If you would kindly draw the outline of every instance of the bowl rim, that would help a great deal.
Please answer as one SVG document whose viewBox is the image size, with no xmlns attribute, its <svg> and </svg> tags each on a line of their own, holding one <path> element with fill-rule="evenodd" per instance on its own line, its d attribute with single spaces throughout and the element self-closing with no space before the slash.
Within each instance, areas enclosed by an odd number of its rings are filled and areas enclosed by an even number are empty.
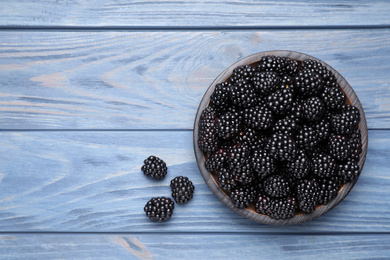
<svg viewBox="0 0 390 260">
<path fill-rule="evenodd" d="M 215 195 L 220 200 L 233 211 L 244 217 L 256 222 L 271 225 L 293 225 L 312 220 L 328 212 L 341 202 L 353 188 L 361 174 L 366 158 L 368 142 L 368 135 L 366 119 L 362 105 L 355 92 L 343 76 L 332 67 L 323 61 L 310 55 L 296 51 L 282 50 L 272 50 L 256 53 L 248 56 L 232 64 L 221 73 L 217 77 L 211 84 L 206 91 L 201 100 L 198 107 L 194 123 L 193 132 L 193 142 L 195 155 L 199 170 L 206 184 Z M 202 112 L 208 105 L 210 97 L 214 90 L 216 84 L 222 82 L 232 74 L 234 68 L 243 65 L 252 64 L 258 62 L 263 56 L 275 56 L 288 57 L 292 59 L 301 60 L 310 59 L 318 61 L 333 73 L 337 81 L 353 105 L 359 109 L 361 117 L 359 123 L 359 127 L 361 131 L 362 143 L 362 151 L 359 162 L 359 175 L 353 182 L 349 182 L 343 185 L 336 198 L 326 205 L 317 206 L 316 210 L 311 213 L 300 214 L 288 219 L 281 219 L 277 220 L 270 217 L 245 208 L 241 209 L 235 207 L 226 194 L 218 185 L 213 178 L 211 173 L 207 171 L 204 164 L 205 158 L 203 153 L 198 146 L 198 129 L 199 119 Z"/>
</svg>

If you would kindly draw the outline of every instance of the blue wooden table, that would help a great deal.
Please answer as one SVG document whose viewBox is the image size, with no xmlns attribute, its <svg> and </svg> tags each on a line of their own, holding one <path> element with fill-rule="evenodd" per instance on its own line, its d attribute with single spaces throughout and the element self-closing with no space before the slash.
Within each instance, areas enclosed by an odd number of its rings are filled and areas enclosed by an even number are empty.
<svg viewBox="0 0 390 260">
<path fill-rule="evenodd" d="M 212 258 L 235 259 L 274 259 L 350 258 L 390 259 L 390 2 L 385 0 L 365 1 L 253 1 L 110 1 L 46 1 L 0 1 L 0 259 L 204 259 Z M 369 145 L 366 163 L 358 182 L 346 199 L 330 212 L 313 221 L 295 226 L 268 226 L 253 222 L 234 213 L 217 199 L 204 182 L 198 170 L 193 151 L 192 130 L 197 107 L 205 91 L 217 75 L 233 63 L 248 55 L 263 51 L 280 49 L 299 51 L 316 57 L 331 65 L 343 75 L 355 90 L 365 110 L 369 131 Z M 153 223 L 144 215 L 143 206 L 152 196 L 170 196 L 169 180 L 178 175 L 185 175 L 193 181 L 196 187 L 194 199 L 186 205 L 176 206 L 173 217 L 165 223 Z M 168 164 L 168 175 L 163 181 L 153 181 L 145 177 L 140 170 L 143 160 L 151 154 L 161 157 Z"/>
</svg>

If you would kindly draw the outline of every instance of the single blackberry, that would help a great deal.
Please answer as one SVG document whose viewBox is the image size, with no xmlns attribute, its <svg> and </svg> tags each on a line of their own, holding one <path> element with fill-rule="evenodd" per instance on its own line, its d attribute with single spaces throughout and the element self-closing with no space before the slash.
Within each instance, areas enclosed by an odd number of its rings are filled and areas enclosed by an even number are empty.
<svg viewBox="0 0 390 260">
<path fill-rule="evenodd" d="M 330 134 L 330 122 L 326 114 L 325 114 L 323 118 L 319 121 L 314 123 L 312 127 L 316 130 L 319 141 L 320 142 L 327 140 Z"/>
<path fill-rule="evenodd" d="M 232 74 L 229 79 L 233 84 L 239 81 L 243 80 L 248 81 L 252 78 L 255 71 L 255 70 L 252 66 L 248 65 L 242 65 L 237 67 L 233 70 Z"/>
<path fill-rule="evenodd" d="M 293 102 L 293 93 L 291 90 L 287 89 L 280 89 L 278 90 L 267 97 L 267 104 L 268 106 L 271 110 L 273 112 L 278 116 L 282 116 L 286 114 L 287 114 L 287 112 L 291 110 Z"/>
<path fill-rule="evenodd" d="M 345 104 L 346 100 L 346 96 L 345 94 L 339 86 L 333 88 L 327 87 L 326 86 L 321 94 L 321 97 L 327 109 L 331 111 L 337 111 L 341 109 Z"/>
<path fill-rule="evenodd" d="M 324 81 L 329 79 L 333 74 L 323 65 L 318 61 L 311 59 L 307 59 L 302 62 L 302 70 L 308 70 L 313 72 L 319 75 Z"/>
<path fill-rule="evenodd" d="M 285 116 L 287 117 L 277 120 L 276 122 L 272 129 L 274 133 L 275 132 L 288 134 L 292 134 L 298 131 L 300 127 L 299 123 L 298 125 L 298 120 L 295 119 L 291 116 Z"/>
<path fill-rule="evenodd" d="M 253 87 L 256 92 L 257 93 L 262 96 L 265 96 L 270 94 L 277 90 L 280 82 L 280 79 L 278 74 L 274 72 L 270 71 L 266 71 L 262 72 L 257 72 L 253 74 L 252 81 Z"/>
<path fill-rule="evenodd" d="M 278 198 L 272 198 L 265 195 L 259 195 L 256 201 L 255 208 L 256 212 L 267 215 L 274 219 L 287 219 L 292 217 L 295 215 L 297 203 L 296 199 L 294 197 Z"/>
<path fill-rule="evenodd" d="M 295 78 L 295 83 L 296 90 L 300 93 L 301 97 L 305 98 L 317 95 L 318 94 L 322 91 L 323 87 L 323 83 L 322 79 L 319 75 L 315 73 L 310 70 L 306 69 L 299 72 Z"/>
<path fill-rule="evenodd" d="M 269 196 L 274 198 L 278 198 L 285 197 L 289 195 L 291 191 L 291 185 L 286 178 L 285 178 L 281 175 L 271 175 L 264 180 L 263 187 L 265 193 Z"/>
<path fill-rule="evenodd" d="M 247 162 L 247 160 L 250 154 L 250 150 L 248 145 L 244 143 L 238 143 L 228 149 L 228 158 L 227 156 L 228 162 L 228 168 L 230 169 L 243 167 Z"/>
<path fill-rule="evenodd" d="M 293 101 L 292 107 L 287 116 L 294 120 L 297 124 L 301 124 L 303 120 L 303 106 L 301 102 L 299 100 L 295 99 L 295 101 Z"/>
<path fill-rule="evenodd" d="M 285 74 L 291 76 L 293 76 L 297 74 L 300 68 L 300 62 L 299 62 L 296 60 L 295 60 L 288 58 L 286 62 L 287 64 L 285 70 Z"/>
<path fill-rule="evenodd" d="M 288 58 L 271 55 L 270 56 L 266 56 L 262 57 L 258 64 L 258 65 L 257 69 L 260 71 L 270 71 L 277 72 L 280 74 L 285 74 L 287 63 L 286 61 Z"/>
<path fill-rule="evenodd" d="M 252 155 L 251 158 L 251 164 L 253 169 L 258 177 L 258 179 L 262 179 L 267 176 L 273 173 L 276 169 L 277 163 L 273 157 L 266 151 L 268 150 L 260 149 L 258 150 L 254 150 Z"/>
<path fill-rule="evenodd" d="M 293 177 L 295 179 L 302 179 L 306 177 L 310 173 L 311 169 L 311 161 L 304 151 L 300 149 L 297 153 L 297 155 L 296 159 L 290 162 L 287 162 L 286 167 L 286 172 L 287 172 L 289 176 Z"/>
<path fill-rule="evenodd" d="M 214 90 L 210 97 L 210 101 L 209 106 L 213 108 L 216 112 L 216 115 L 219 116 L 225 112 L 228 108 L 230 106 L 230 102 L 229 95 L 231 86 L 232 85 L 228 82 L 217 83 Z"/>
<path fill-rule="evenodd" d="M 152 197 L 146 204 L 144 208 L 147 217 L 154 221 L 162 222 L 168 220 L 172 216 L 174 209 L 174 201 L 169 198 L 165 197 Z"/>
<path fill-rule="evenodd" d="M 210 172 L 216 171 L 222 168 L 226 165 L 227 161 L 228 152 L 224 149 L 220 149 L 215 152 L 211 154 L 210 155 L 206 160 L 205 163 L 205 168 Z"/>
<path fill-rule="evenodd" d="M 167 172 L 167 168 L 166 164 L 163 160 L 158 157 L 151 155 L 146 159 L 144 160 L 144 164 L 141 168 L 141 169 L 146 177 L 147 176 L 153 179 L 162 179 L 166 176 Z"/>
<path fill-rule="evenodd" d="M 275 120 L 271 110 L 267 107 L 263 106 L 254 106 L 256 107 L 251 107 L 244 110 L 243 113 L 243 120 L 246 125 L 254 129 L 255 130 L 265 130 L 269 128 L 274 124 Z"/>
<path fill-rule="evenodd" d="M 334 159 L 329 155 L 321 153 L 315 153 L 312 159 L 312 168 L 313 174 L 321 178 L 329 178 L 337 174 L 338 166 Z"/>
<path fill-rule="evenodd" d="M 362 146 L 360 129 L 356 129 L 352 135 L 351 136 L 351 142 L 353 149 L 351 155 L 351 159 L 357 163 L 359 162 L 361 151 L 362 153 Z"/>
<path fill-rule="evenodd" d="M 252 183 L 253 179 L 254 181 L 254 176 L 252 168 L 250 164 L 249 159 L 248 159 L 239 167 L 234 167 L 228 170 L 230 170 L 231 171 L 233 180 L 238 183 L 244 185 Z"/>
<path fill-rule="evenodd" d="M 216 126 L 216 133 L 220 138 L 227 139 L 231 138 L 238 134 L 240 129 L 239 130 L 240 122 L 238 113 L 231 112 L 227 112 L 218 118 L 215 124 Z"/>
<path fill-rule="evenodd" d="M 261 133 L 256 132 L 256 131 L 249 127 L 245 127 L 239 134 L 235 139 L 235 143 L 244 143 L 248 145 L 251 151 L 259 148 L 264 148 L 267 142 L 267 136 Z"/>
<path fill-rule="evenodd" d="M 225 190 L 229 191 L 238 186 L 238 182 L 235 181 L 233 177 L 233 175 L 231 171 L 225 168 L 221 168 L 217 173 L 216 175 L 218 184 L 223 190 Z"/>
<path fill-rule="evenodd" d="M 319 200 L 319 189 L 317 181 L 314 179 L 304 179 L 299 181 L 296 188 L 298 204 L 300 209 L 306 213 L 310 213 L 314 211 L 317 204 L 318 204 Z"/>
<path fill-rule="evenodd" d="M 335 114 L 332 115 L 331 122 L 331 128 L 334 133 L 339 134 L 352 134 L 357 127 L 360 120 L 360 113 L 358 108 L 354 106 L 347 104 L 339 113 Z"/>
<path fill-rule="evenodd" d="M 269 152 L 276 160 L 285 161 L 291 161 L 295 159 L 297 154 L 297 150 L 296 146 L 295 141 L 291 136 L 285 134 L 275 133 L 270 137 L 269 142 Z"/>
<path fill-rule="evenodd" d="M 318 121 L 322 118 L 325 112 L 325 108 L 324 105 L 321 100 L 317 97 L 310 97 L 303 102 L 303 117 L 307 120 L 311 122 Z"/>
<path fill-rule="evenodd" d="M 338 175 L 343 183 L 350 182 L 354 181 L 359 175 L 359 170 L 360 172 L 359 166 L 355 161 L 351 159 L 347 159 L 346 162 L 343 163 L 339 165 Z"/>
<path fill-rule="evenodd" d="M 351 141 L 349 137 L 342 135 L 338 135 L 332 134 L 329 139 L 328 143 L 330 155 L 334 158 L 340 162 L 344 161 L 348 158 L 350 158 L 354 148 L 354 146 Z"/>
<path fill-rule="evenodd" d="M 296 141 L 299 147 L 306 150 L 306 152 L 311 152 L 317 148 L 319 142 L 318 135 L 317 131 L 312 127 L 307 125 L 303 125 L 298 132 L 296 136 Z"/>
<path fill-rule="evenodd" d="M 202 111 L 199 122 L 198 127 L 199 125 L 198 136 L 198 145 L 201 150 L 205 152 L 211 152 L 217 150 L 218 146 L 218 139 L 216 133 L 216 126 L 215 124 L 216 120 L 216 116 L 215 111 L 212 107 L 207 107 Z"/>
<path fill-rule="evenodd" d="M 256 198 L 256 190 L 253 186 L 249 185 L 244 185 L 246 186 L 240 186 L 233 188 L 230 192 L 230 199 L 235 207 L 238 208 L 243 208 L 249 206 Z"/>
<path fill-rule="evenodd" d="M 195 188 L 192 182 L 187 178 L 189 177 L 178 176 L 171 180 L 170 185 L 172 193 L 172 196 L 175 200 L 177 204 L 182 204 L 187 202 L 193 198 L 194 190 Z"/>
<path fill-rule="evenodd" d="M 339 188 L 340 188 L 338 181 L 334 176 L 333 178 L 329 178 L 321 179 L 318 180 L 319 188 L 319 199 L 318 203 L 326 205 L 327 204 L 336 197 L 337 197 Z"/>
<path fill-rule="evenodd" d="M 230 100 L 231 101 L 233 105 L 244 108 L 253 106 L 257 101 L 257 96 L 254 90 L 251 85 L 248 81 L 241 80 L 236 82 L 231 86 L 229 94 Z"/>
</svg>

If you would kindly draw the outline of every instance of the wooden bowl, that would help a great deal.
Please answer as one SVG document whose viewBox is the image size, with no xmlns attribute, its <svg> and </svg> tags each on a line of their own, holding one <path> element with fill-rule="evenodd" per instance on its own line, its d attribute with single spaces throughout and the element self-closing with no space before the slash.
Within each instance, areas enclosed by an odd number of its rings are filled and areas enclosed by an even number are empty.
<svg viewBox="0 0 390 260">
<path fill-rule="evenodd" d="M 360 155 L 360 160 L 358 164 L 360 168 L 359 177 L 362 170 L 366 158 L 368 139 L 367 125 L 364 112 L 361 104 L 355 92 L 345 79 L 335 70 L 330 66 L 324 62 L 307 54 L 291 51 L 278 50 L 276 51 L 269 51 L 253 54 L 233 64 L 221 73 L 214 81 L 207 90 L 202 99 L 198 108 L 194 124 L 194 136 L 193 136 L 195 155 L 199 169 L 206 183 L 211 190 L 225 205 L 238 214 L 251 220 L 265 224 L 276 225 L 292 225 L 302 223 L 318 217 L 324 214 L 336 206 L 339 202 L 343 200 L 353 187 L 357 180 L 344 184 L 339 191 L 337 197 L 326 205 L 321 205 L 317 206 L 315 211 L 310 214 L 299 212 L 293 217 L 288 219 L 275 220 L 266 215 L 260 214 L 255 211 L 253 207 L 245 208 L 241 209 L 234 207 L 227 194 L 219 187 L 215 176 L 206 170 L 205 165 L 206 158 L 204 154 L 198 147 L 198 125 L 200 116 L 202 112 L 208 105 L 210 97 L 214 90 L 216 84 L 224 81 L 231 75 L 234 68 L 243 65 L 255 65 L 264 56 L 272 55 L 286 57 L 297 60 L 313 59 L 321 63 L 334 74 L 339 84 L 347 96 L 347 103 L 354 105 L 359 109 L 361 116 L 359 127 L 361 131 L 362 140 L 362 152 Z"/>
</svg>

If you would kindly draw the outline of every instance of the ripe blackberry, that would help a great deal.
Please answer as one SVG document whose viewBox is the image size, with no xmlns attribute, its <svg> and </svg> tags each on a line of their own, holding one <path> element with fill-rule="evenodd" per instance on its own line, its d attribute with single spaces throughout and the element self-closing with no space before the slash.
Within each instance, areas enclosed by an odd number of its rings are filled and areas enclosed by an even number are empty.
<svg viewBox="0 0 390 260">
<path fill-rule="evenodd" d="M 202 111 L 199 122 L 198 127 L 199 125 L 198 136 L 198 145 L 201 150 L 205 152 L 210 152 L 214 151 L 218 149 L 218 139 L 216 135 L 216 126 L 215 124 L 216 120 L 216 116 L 215 111 L 212 107 L 207 107 Z"/>
<path fill-rule="evenodd" d="M 352 135 L 351 136 L 351 144 L 353 148 L 351 155 L 351 159 L 357 163 L 359 162 L 361 151 L 362 153 L 362 146 L 360 129 L 356 129 Z"/>
<path fill-rule="evenodd" d="M 321 97 L 327 109 L 331 111 L 337 111 L 341 109 L 344 105 L 346 101 L 346 96 L 345 94 L 339 86 L 333 88 L 327 87 L 326 86 L 321 94 Z"/>
<path fill-rule="evenodd" d="M 360 113 L 358 108 L 354 106 L 347 104 L 339 113 L 335 114 L 332 115 L 331 122 L 331 128 L 334 133 L 339 134 L 352 134 L 357 127 L 358 124 L 360 120 Z"/>
<path fill-rule="evenodd" d="M 251 158 L 251 163 L 252 167 L 259 179 L 262 179 L 267 176 L 273 173 L 276 169 L 277 163 L 273 157 L 266 151 L 268 150 L 260 149 L 258 150 L 254 150 L 252 155 Z"/>
<path fill-rule="evenodd" d="M 287 219 L 292 217 L 295 215 L 297 203 L 296 199 L 294 197 L 278 198 L 272 198 L 262 194 L 263 195 L 259 195 L 256 201 L 255 208 L 256 212 L 267 215 L 274 219 Z"/>
<path fill-rule="evenodd" d="M 215 125 L 216 125 L 216 133 L 220 138 L 227 139 L 231 138 L 238 134 L 239 130 L 240 122 L 238 113 L 231 112 L 227 112 L 218 118 Z"/>
<path fill-rule="evenodd" d="M 244 164 L 243 164 L 239 167 L 234 167 L 228 170 L 230 170 L 231 171 L 233 180 L 238 183 L 244 185 L 252 183 L 252 182 L 254 179 L 253 171 L 249 161 L 249 159 L 247 159 Z"/>
<path fill-rule="evenodd" d="M 298 131 L 300 127 L 299 123 L 298 125 L 298 120 L 295 119 L 291 116 L 285 116 L 287 117 L 277 120 L 276 122 L 272 129 L 274 133 L 275 132 L 288 134 L 292 134 Z"/>
<path fill-rule="evenodd" d="M 337 174 L 337 168 L 338 166 L 334 159 L 329 155 L 321 153 L 315 153 L 312 159 L 312 168 L 313 174 L 320 177 L 321 178 L 329 178 Z"/>
<path fill-rule="evenodd" d="M 172 216 L 174 209 L 174 201 L 169 198 L 165 197 L 152 197 L 146 204 L 144 208 L 147 217 L 154 221 L 162 222 L 168 220 Z"/>
<path fill-rule="evenodd" d="M 319 142 L 318 135 L 317 131 L 312 127 L 307 125 L 303 125 L 298 132 L 296 136 L 296 141 L 299 147 L 306 150 L 306 152 L 312 152 L 317 147 Z"/>
<path fill-rule="evenodd" d="M 358 176 L 360 171 L 359 166 L 355 161 L 349 158 L 345 162 L 339 165 L 338 175 L 343 183 L 350 182 L 354 181 Z"/>
<path fill-rule="evenodd" d="M 331 78 L 332 73 L 323 65 L 319 62 L 315 60 L 309 59 L 307 59 L 302 62 L 302 70 L 308 70 L 313 72 L 321 76 L 322 79 L 325 80 L 329 79 L 330 76 Z"/>
<path fill-rule="evenodd" d="M 235 181 L 233 177 L 233 173 L 229 170 L 225 168 L 221 168 L 223 169 L 219 169 L 216 176 L 217 176 L 217 179 L 219 187 L 221 187 L 221 189 L 229 191 L 238 186 L 238 182 Z"/>
<path fill-rule="evenodd" d="M 239 134 L 235 140 L 236 143 L 244 143 L 248 145 L 251 151 L 259 148 L 264 148 L 266 144 L 267 140 L 267 136 L 261 133 L 256 132 L 256 131 L 249 127 L 245 127 Z"/>
<path fill-rule="evenodd" d="M 296 188 L 298 204 L 300 209 L 305 212 L 310 213 L 314 211 L 317 204 L 318 204 L 319 200 L 319 189 L 317 181 L 314 179 L 303 179 L 305 180 L 300 180 Z"/>
<path fill-rule="evenodd" d="M 299 68 L 299 62 L 295 60 L 291 60 L 290 58 L 286 57 L 275 56 L 271 55 L 273 56 L 266 56 L 262 57 L 258 64 L 257 70 L 262 71 L 271 71 L 276 72 L 282 75 L 284 74 L 291 75 L 295 75 Z"/>
<path fill-rule="evenodd" d="M 267 104 L 268 106 L 271 110 L 273 112 L 278 116 L 282 116 L 286 114 L 287 114 L 287 112 L 291 110 L 293 102 L 293 93 L 291 90 L 287 89 L 280 89 L 278 90 L 267 97 Z"/>
<path fill-rule="evenodd" d="M 303 120 L 303 107 L 302 102 L 296 99 L 293 102 L 291 110 L 287 115 L 289 117 L 294 120 L 295 120 L 296 123 L 301 124 Z"/>
<path fill-rule="evenodd" d="M 247 160 L 250 154 L 250 150 L 248 145 L 244 143 L 238 143 L 228 149 L 228 163 L 229 169 L 238 168 L 242 167 L 247 164 Z"/>
<path fill-rule="evenodd" d="M 322 79 L 319 75 L 315 73 L 310 70 L 306 69 L 299 72 L 295 78 L 295 84 L 296 90 L 300 93 L 301 97 L 305 98 L 317 95 L 318 94 L 322 91 L 323 87 L 323 83 Z"/>
<path fill-rule="evenodd" d="M 316 122 L 313 124 L 313 128 L 316 130 L 319 141 L 320 142 L 327 140 L 330 134 L 330 122 L 326 115 L 324 115 L 324 116 L 320 121 Z"/>
<path fill-rule="evenodd" d="M 248 65 L 237 66 L 233 71 L 232 74 L 229 79 L 233 84 L 241 80 L 248 81 L 252 78 L 255 71 L 255 70 L 252 66 Z"/>
<path fill-rule="evenodd" d="M 236 208 L 243 208 L 249 206 L 256 198 L 256 190 L 253 186 L 249 185 L 244 185 L 246 186 L 239 186 L 232 189 L 229 196 L 233 204 Z"/>
<path fill-rule="evenodd" d="M 285 197 L 289 195 L 291 191 L 291 185 L 286 178 L 285 178 L 281 175 L 271 175 L 264 180 L 263 187 L 265 193 L 269 196 L 274 198 L 278 198 Z"/>
<path fill-rule="evenodd" d="M 347 160 L 345 159 L 350 158 L 353 151 L 354 146 L 351 141 L 349 137 L 342 135 L 338 135 L 332 134 L 329 139 L 328 143 L 330 155 L 337 160 L 341 162 Z"/>
<path fill-rule="evenodd" d="M 162 179 L 166 176 L 167 172 L 167 168 L 166 164 L 163 160 L 158 157 L 151 155 L 146 159 L 144 160 L 144 164 L 141 168 L 141 169 L 146 177 L 147 176 L 153 179 Z"/>
<path fill-rule="evenodd" d="M 252 81 L 253 87 L 256 92 L 257 93 L 262 96 L 265 96 L 270 94 L 277 90 L 280 82 L 280 79 L 277 73 L 270 71 L 265 71 L 263 72 L 257 72 L 253 74 Z"/>
<path fill-rule="evenodd" d="M 286 172 L 287 172 L 289 176 L 293 177 L 295 179 L 302 179 L 306 177 L 310 173 L 311 169 L 311 161 L 304 151 L 300 149 L 297 153 L 297 155 L 296 159 L 290 162 L 287 162 L 286 167 Z"/>
<path fill-rule="evenodd" d="M 227 110 L 230 105 L 229 92 L 230 92 L 231 84 L 228 82 L 217 83 L 214 90 L 210 97 L 210 101 L 209 105 L 212 109 L 213 107 L 218 117 L 222 114 Z"/>
<path fill-rule="evenodd" d="M 224 149 L 220 149 L 215 152 L 211 154 L 210 155 L 206 160 L 205 163 L 205 168 L 210 172 L 216 171 L 222 168 L 226 165 L 227 161 L 228 152 Z"/>
<path fill-rule="evenodd" d="M 319 188 L 319 199 L 318 203 L 326 205 L 327 204 L 336 197 L 337 197 L 339 188 L 340 187 L 338 181 L 335 177 L 331 178 L 321 179 L 318 180 Z"/>
<path fill-rule="evenodd" d="M 243 120 L 246 125 L 256 130 L 265 130 L 269 128 L 274 124 L 275 120 L 271 110 L 267 107 L 263 106 L 254 106 L 256 107 L 251 107 L 244 110 L 243 113 Z"/>
<path fill-rule="evenodd" d="M 275 133 L 270 137 L 269 142 L 269 152 L 276 160 L 285 161 L 291 161 L 295 159 L 297 154 L 297 150 L 296 146 L 295 141 L 291 136 L 285 134 Z"/>
<path fill-rule="evenodd" d="M 294 80 L 296 79 L 292 76 L 286 75 L 280 75 L 280 88 L 283 89 L 289 89 L 293 91 L 295 94 L 294 84 Z"/>
<path fill-rule="evenodd" d="M 187 177 L 179 176 L 171 180 L 170 185 L 172 193 L 172 196 L 175 200 L 177 204 L 182 204 L 186 202 L 187 202 L 193 198 L 194 190 L 195 188 L 192 182 Z"/>
<path fill-rule="evenodd" d="M 303 116 L 306 120 L 311 122 L 318 121 L 322 118 L 325 112 L 325 108 L 324 105 L 321 100 L 317 97 L 310 97 L 303 102 Z"/>
<path fill-rule="evenodd" d="M 257 101 L 257 96 L 254 90 L 251 85 L 248 81 L 241 80 L 236 82 L 231 86 L 229 94 L 230 94 L 230 101 L 231 101 L 233 105 L 240 107 L 250 107 L 254 105 Z"/>
</svg>

